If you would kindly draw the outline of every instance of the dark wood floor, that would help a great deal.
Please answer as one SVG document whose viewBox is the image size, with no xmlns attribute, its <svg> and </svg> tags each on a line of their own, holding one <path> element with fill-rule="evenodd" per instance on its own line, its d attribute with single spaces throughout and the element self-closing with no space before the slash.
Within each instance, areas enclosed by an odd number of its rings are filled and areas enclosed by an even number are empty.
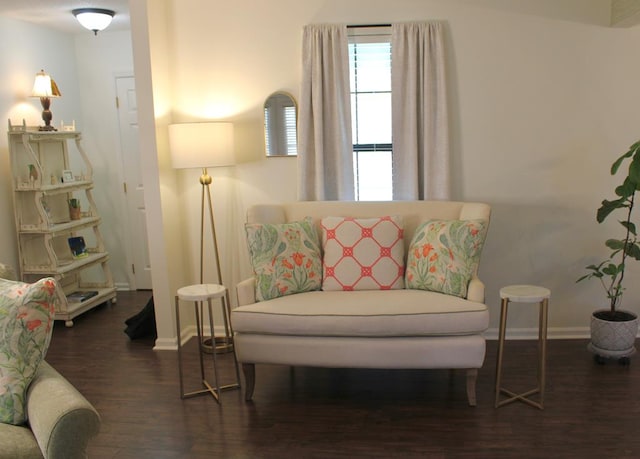
<svg viewBox="0 0 640 459">
<path fill-rule="evenodd" d="M 583 340 L 551 340 L 548 347 L 548 383 L 544 412 L 518 402 L 495 410 L 493 394 L 496 342 L 489 342 L 486 362 L 479 375 L 477 408 L 466 406 L 464 372 L 434 371 L 387 371 L 274 367 L 257 366 L 254 402 L 245 404 L 240 391 L 224 392 L 220 406 L 209 396 L 180 400 L 176 352 L 153 351 L 151 340 L 131 341 L 124 332 L 124 320 L 141 310 L 151 293 L 147 292 L 119 292 L 117 305 L 104 305 L 77 318 L 72 329 L 57 322 L 47 360 L 71 381 L 96 407 L 103 419 L 100 435 L 89 445 L 91 458 L 340 458 L 640 458 L 640 357 L 632 358 L 630 367 L 611 362 L 604 365 L 594 364 Z M 535 376 L 535 341 L 509 341 L 506 356 L 505 385 L 518 391 L 527 389 Z M 233 377 L 231 353 L 221 357 L 224 378 Z M 190 372 L 195 374 L 195 346 L 191 348 Z"/>
</svg>

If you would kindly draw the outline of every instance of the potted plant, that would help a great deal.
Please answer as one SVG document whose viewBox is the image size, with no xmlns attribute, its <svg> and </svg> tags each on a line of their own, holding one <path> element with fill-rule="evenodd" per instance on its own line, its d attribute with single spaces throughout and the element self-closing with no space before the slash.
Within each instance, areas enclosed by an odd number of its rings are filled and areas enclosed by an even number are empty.
<svg viewBox="0 0 640 459">
<path fill-rule="evenodd" d="M 77 220 L 81 218 L 81 213 L 80 200 L 76 198 L 72 198 L 68 200 L 69 210 L 71 220 Z"/>
<path fill-rule="evenodd" d="M 611 175 L 615 175 L 625 160 L 630 159 L 628 170 L 621 184 L 615 188 L 616 200 L 603 200 L 595 217 L 600 224 L 616 211 L 622 215 L 623 219 L 619 220 L 622 230 L 622 239 L 609 239 L 604 243 L 612 251 L 609 258 L 598 264 L 593 264 L 586 267 L 588 273 L 578 279 L 577 282 L 587 279 L 598 279 L 605 291 L 609 304 L 609 308 L 593 311 L 591 319 L 591 341 L 589 348 L 595 355 L 595 360 L 602 364 L 604 357 L 618 357 L 621 363 L 628 364 L 630 355 L 635 352 L 634 344 L 638 329 L 638 318 L 635 313 L 620 309 L 621 300 L 624 292 L 623 283 L 628 260 L 632 259 L 640 260 L 640 247 L 636 226 L 633 221 L 636 193 L 640 188 L 640 141 L 637 141 L 628 151 L 615 161 L 611 167 Z"/>
</svg>

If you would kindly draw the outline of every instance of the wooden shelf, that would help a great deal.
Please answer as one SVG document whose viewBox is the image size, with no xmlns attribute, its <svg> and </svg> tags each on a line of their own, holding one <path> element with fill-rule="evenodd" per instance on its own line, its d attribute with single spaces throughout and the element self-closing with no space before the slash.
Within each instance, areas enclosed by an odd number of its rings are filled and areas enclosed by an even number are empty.
<svg viewBox="0 0 640 459">
<path fill-rule="evenodd" d="M 103 262 L 108 259 L 108 253 L 104 252 L 105 253 L 89 253 L 86 257 L 70 260 L 69 260 L 68 264 L 61 264 L 56 267 L 48 265 L 44 266 L 23 266 L 23 274 L 34 274 L 51 275 L 55 277 L 56 274 L 63 276 L 71 272 L 79 269 L 88 267 L 96 263 Z"/>
<path fill-rule="evenodd" d="M 80 302 L 61 301 L 56 310 L 55 320 L 65 320 L 67 326 L 71 326 L 73 318 L 97 305 L 109 300 L 115 301 L 115 289 L 108 263 L 109 255 L 105 248 L 99 227 L 101 220 L 92 196 L 93 184 L 93 168 L 81 144 L 81 133 L 76 131 L 39 131 L 37 127 L 23 125 L 12 125 L 9 120 L 9 148 L 11 163 L 15 217 L 21 277 L 27 283 L 43 277 L 53 277 L 61 284 L 66 294 L 76 291 L 98 291 L 97 295 Z M 68 237 L 85 237 L 87 248 L 86 256 L 73 259 Z M 72 198 L 80 200 L 84 212 L 83 217 L 76 220 L 69 220 L 69 202 Z M 73 172 L 78 180 L 63 182 L 61 177 Z M 71 163 L 77 168 L 72 172 Z M 74 155 L 74 160 L 70 161 L 70 155 Z"/>
<path fill-rule="evenodd" d="M 87 291 L 91 290 L 98 291 L 98 294 L 82 302 L 67 302 L 63 308 L 56 309 L 54 320 L 64 320 L 67 327 L 72 326 L 73 324 L 72 320 L 79 315 L 89 310 L 98 305 L 110 300 L 115 301 L 116 297 L 116 291 L 115 287 L 108 287 L 106 288 L 84 289 L 78 289 L 81 290 Z"/>
<path fill-rule="evenodd" d="M 89 217 L 84 217 L 78 220 L 71 220 L 67 222 L 58 223 L 54 223 L 44 228 L 39 227 L 36 225 L 21 225 L 20 232 L 28 234 L 40 234 L 49 233 L 54 236 L 73 231 L 76 231 L 93 226 L 101 222 L 101 218 L 96 216 Z"/>
</svg>

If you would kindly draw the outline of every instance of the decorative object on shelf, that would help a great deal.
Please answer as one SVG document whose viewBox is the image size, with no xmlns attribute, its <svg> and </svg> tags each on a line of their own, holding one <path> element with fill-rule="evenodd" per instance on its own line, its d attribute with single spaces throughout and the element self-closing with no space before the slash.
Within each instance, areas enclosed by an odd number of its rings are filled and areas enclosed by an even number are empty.
<svg viewBox="0 0 640 459">
<path fill-rule="evenodd" d="M 63 170 L 62 175 L 62 182 L 65 183 L 74 182 L 75 180 L 75 178 L 72 171 L 70 170 Z"/>
<path fill-rule="evenodd" d="M 68 243 L 72 254 L 74 258 L 83 258 L 88 256 L 88 252 L 87 252 L 85 240 L 82 236 L 77 236 L 75 237 L 68 237 Z"/>
<path fill-rule="evenodd" d="M 115 14 L 113 10 L 98 8 L 80 8 L 72 10 L 72 13 L 81 25 L 87 29 L 93 31 L 96 36 L 98 31 L 102 31 L 109 26 Z"/>
<path fill-rule="evenodd" d="M 29 171 L 29 179 L 32 184 L 36 182 L 38 179 L 38 173 L 37 169 L 34 164 L 30 164 L 28 165 Z"/>
<path fill-rule="evenodd" d="M 624 290 L 623 283 L 627 261 L 631 258 L 640 261 L 640 245 L 635 224 L 632 220 L 636 197 L 636 193 L 640 188 L 640 140 L 630 147 L 629 151 L 616 160 L 611 167 L 610 174 L 615 175 L 625 159 L 630 158 L 629 168 L 621 183 L 615 190 L 617 198 L 611 201 L 604 199 L 597 211 L 596 220 L 601 223 L 616 210 L 623 209 L 623 219 L 619 221 L 623 229 L 621 239 L 609 239 L 604 243 L 612 251 L 610 257 L 598 264 L 593 264 L 586 267 L 588 273 L 581 277 L 576 282 L 594 278 L 599 280 L 609 301 L 609 309 L 593 311 L 591 321 L 591 340 L 589 347 L 598 363 L 603 363 L 605 358 L 618 358 L 620 363 L 629 364 L 629 357 L 635 353 L 634 344 L 638 329 L 638 318 L 635 313 L 619 309 Z"/>
<path fill-rule="evenodd" d="M 72 124 L 68 125 L 65 125 L 63 120 L 61 120 L 60 125 L 60 130 L 64 132 L 75 132 L 76 129 L 75 120 L 72 121 Z"/>
<path fill-rule="evenodd" d="M 51 98 L 61 96 L 58 86 L 52 78 L 42 70 L 36 74 L 32 93 L 32 97 L 39 97 L 43 109 L 42 118 L 46 125 L 38 128 L 43 131 L 57 131 L 51 124 L 52 116 L 50 109 Z"/>
<path fill-rule="evenodd" d="M 202 174 L 199 180 L 202 186 L 201 197 L 200 236 L 200 272 L 199 283 L 204 285 L 204 238 L 205 216 L 205 194 L 208 204 L 207 208 L 215 254 L 215 263 L 216 271 L 215 284 L 224 285 L 222 278 L 219 253 L 210 187 L 213 180 L 208 173 L 207 167 L 216 167 L 231 166 L 235 164 L 234 151 L 233 124 L 228 122 L 201 122 L 195 123 L 173 124 L 169 126 L 169 140 L 172 163 L 173 168 L 179 169 L 188 168 L 202 168 Z M 225 302 L 230 305 L 228 289 L 225 293 Z M 229 319 L 225 316 L 225 322 Z"/>
<path fill-rule="evenodd" d="M 79 199 L 76 198 L 72 198 L 68 200 L 70 220 L 77 220 L 81 218 L 81 208 Z"/>
<path fill-rule="evenodd" d="M 99 292 L 94 290 L 92 291 L 76 291 L 66 296 L 68 302 L 73 303 L 80 303 L 94 297 L 94 296 L 98 296 Z"/>
</svg>

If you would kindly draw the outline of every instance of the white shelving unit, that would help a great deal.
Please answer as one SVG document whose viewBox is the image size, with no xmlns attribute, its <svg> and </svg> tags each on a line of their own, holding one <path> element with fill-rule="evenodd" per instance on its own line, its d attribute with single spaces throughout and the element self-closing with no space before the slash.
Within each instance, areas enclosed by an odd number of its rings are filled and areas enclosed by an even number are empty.
<svg viewBox="0 0 640 459">
<path fill-rule="evenodd" d="M 99 227 L 101 220 L 92 196 L 93 184 L 93 169 L 81 143 L 81 133 L 76 131 L 39 131 L 37 127 L 14 125 L 9 121 L 9 147 L 11 162 L 16 229 L 18 238 L 20 277 L 26 282 L 32 282 L 43 277 L 52 276 L 59 282 L 67 296 L 77 292 L 95 292 L 94 296 L 81 301 L 72 300 L 58 306 L 54 319 L 65 321 L 66 326 L 71 327 L 75 317 L 106 301 L 116 302 L 116 292 L 108 263 L 109 255 L 105 248 Z M 86 252 L 76 257 L 72 252 L 69 243 L 71 237 L 83 237 L 86 245 Z M 71 219 L 68 202 L 73 198 L 80 200 L 82 212 L 78 219 Z M 69 157 L 74 158 L 73 167 Z"/>
</svg>

